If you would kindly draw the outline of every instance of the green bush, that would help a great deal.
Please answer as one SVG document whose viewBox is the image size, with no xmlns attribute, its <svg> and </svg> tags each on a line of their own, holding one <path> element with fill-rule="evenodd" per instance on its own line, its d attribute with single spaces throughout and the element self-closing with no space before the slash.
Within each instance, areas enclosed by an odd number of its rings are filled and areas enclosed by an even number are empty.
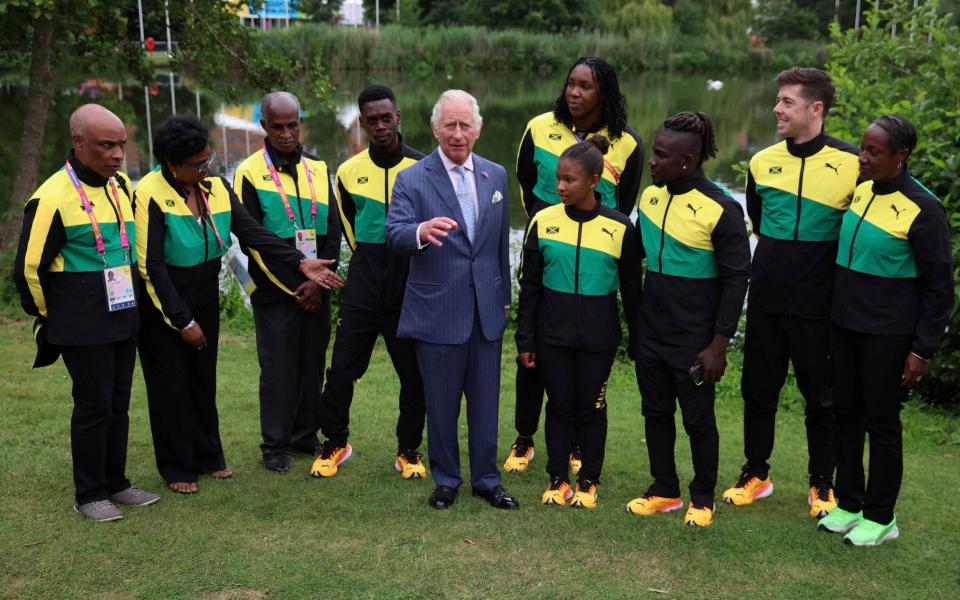
<svg viewBox="0 0 960 600">
<path fill-rule="evenodd" d="M 745 26 L 740 19 L 722 19 L 701 24 L 702 33 L 683 33 L 659 20 L 641 20 L 637 26 L 618 33 L 576 32 L 561 35 L 514 30 L 494 30 L 465 26 L 441 28 L 384 26 L 378 30 L 346 28 L 319 24 L 302 24 L 283 29 L 274 29 L 260 34 L 267 51 L 279 52 L 309 68 L 321 67 L 323 71 L 408 72 L 421 74 L 478 71 L 518 71 L 544 73 L 563 71 L 577 57 L 587 55 L 602 56 L 621 71 L 672 70 L 688 72 L 706 71 L 718 74 L 768 69 L 773 59 L 790 64 L 792 57 L 781 57 L 778 51 L 751 52 Z M 785 51 L 790 51 L 807 46 L 784 45 Z"/>
<path fill-rule="evenodd" d="M 831 112 L 828 129 L 841 139 L 857 140 L 872 120 L 881 114 L 894 113 L 910 119 L 918 129 L 918 145 L 910 160 L 912 174 L 942 199 L 950 217 L 957 299 L 947 332 L 916 391 L 928 403 L 960 409 L 960 253 L 960 215 L 956 211 L 960 198 L 960 127 L 960 29 L 953 23 L 951 15 L 937 16 L 938 2 L 934 0 L 913 8 L 911 0 L 897 0 L 866 14 L 866 23 L 858 30 L 841 31 L 833 25 L 828 69 L 838 89 L 837 104 Z"/>
</svg>

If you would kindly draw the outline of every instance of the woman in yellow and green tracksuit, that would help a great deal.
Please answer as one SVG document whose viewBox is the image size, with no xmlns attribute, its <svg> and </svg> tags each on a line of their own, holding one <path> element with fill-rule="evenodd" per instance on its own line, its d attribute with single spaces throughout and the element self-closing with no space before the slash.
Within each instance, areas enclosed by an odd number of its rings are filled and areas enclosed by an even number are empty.
<svg viewBox="0 0 960 600">
<path fill-rule="evenodd" d="M 147 393 L 157 468 L 171 490 L 181 493 L 196 493 L 198 475 L 205 472 L 217 478 L 229 478 L 220 439 L 215 401 L 219 316 L 219 277 L 222 257 L 229 248 L 231 232 L 244 244 L 254 247 L 270 260 L 298 270 L 303 255 L 252 220 L 224 178 L 207 176 L 215 155 L 208 146 L 209 132 L 194 116 L 173 116 L 157 129 L 153 150 L 163 165 L 139 181 L 135 191 L 137 243 L 146 298 L 141 304 L 141 328 L 138 344 Z"/>
<path fill-rule="evenodd" d="M 562 152 L 577 143 L 598 135 L 606 137 L 611 145 L 603 158 L 603 169 L 595 189 L 602 205 L 626 215 L 633 211 L 639 190 L 644 161 L 644 147 L 640 136 L 627 125 L 626 107 L 614 68 L 600 57 L 582 57 L 575 62 L 568 73 L 554 110 L 535 117 L 529 121 L 520 145 L 517 161 L 517 176 L 522 194 L 523 206 L 529 218 L 543 208 L 560 203 L 556 185 L 557 164 Z M 526 369 L 521 367 L 517 370 L 515 421 L 518 436 L 504 465 L 505 471 L 518 472 L 524 471 L 533 455 L 533 436 L 537 430 L 544 393 L 544 379 L 536 368 Z M 578 450 L 574 443 L 572 470 L 576 475 Z"/>
<path fill-rule="evenodd" d="M 621 336 L 616 294 L 620 291 L 631 334 L 639 296 L 640 276 L 635 230 L 627 217 L 601 203 L 595 192 L 604 166 L 603 155 L 610 145 L 602 135 L 567 148 L 558 160 L 556 188 L 562 203 L 542 210 L 531 218 L 523 247 L 520 274 L 520 299 L 516 340 L 521 367 L 541 369 L 548 394 L 545 425 L 550 483 L 542 498 L 542 504 L 564 504 L 569 500 L 572 506 L 594 508 L 603 460 L 607 427 L 606 404 L 606 383 Z M 568 473 L 572 444 L 579 439 L 582 461 L 575 495 L 569 484 Z"/>
<path fill-rule="evenodd" d="M 627 511 L 643 517 L 679 509 L 682 503 L 674 453 L 676 437 L 675 412 L 679 402 L 685 430 L 689 437 L 695 475 L 689 486 L 691 502 L 684 518 L 685 524 L 703 527 L 712 523 L 719 454 L 719 438 L 714 411 L 715 384 L 724 374 L 726 349 L 737 328 L 749 278 L 750 252 L 742 207 L 727 193 L 704 176 L 702 163 L 717 153 L 711 122 L 705 113 L 681 112 L 665 121 L 655 137 L 649 169 L 654 183 L 643 192 L 638 209 L 638 230 L 646 263 L 642 304 L 638 319 L 633 353 L 641 398 L 651 475 L 655 479 L 644 494 L 628 503 Z"/>
<path fill-rule="evenodd" d="M 857 546 L 874 546 L 899 535 L 894 510 L 903 474 L 902 429 L 899 412 L 911 386 L 919 379 L 944 332 L 953 306 L 953 275 L 949 234 L 944 205 L 909 173 L 906 162 L 917 143 L 916 128 L 905 118 L 886 114 L 875 120 L 862 136 L 859 160 L 861 181 L 841 225 L 831 316 L 833 324 L 830 348 L 830 368 L 836 419 L 837 476 L 836 485 L 837 508 L 818 522 L 821 530 L 845 534 L 844 541 Z M 863 455 L 865 434 L 869 435 L 869 477 L 865 477 Z"/>
</svg>

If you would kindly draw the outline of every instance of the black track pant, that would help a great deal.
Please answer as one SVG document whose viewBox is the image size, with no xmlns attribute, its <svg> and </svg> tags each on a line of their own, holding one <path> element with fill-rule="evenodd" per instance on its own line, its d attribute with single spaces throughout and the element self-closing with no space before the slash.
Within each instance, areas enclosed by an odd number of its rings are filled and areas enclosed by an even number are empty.
<svg viewBox="0 0 960 600">
<path fill-rule="evenodd" d="M 912 336 L 879 336 L 859 333 L 834 326 L 830 346 L 831 377 L 836 414 L 836 444 L 837 462 L 836 495 L 840 508 L 852 512 L 863 511 L 865 518 L 884 524 L 892 522 L 903 475 L 903 452 L 900 413 L 901 405 L 907 398 L 907 390 L 900 385 L 904 366 L 912 344 Z M 865 481 L 863 458 L 865 434 L 869 434 L 869 479 Z"/>
<path fill-rule="evenodd" d="M 64 346 L 60 348 L 65 365 L 72 380 L 72 391 L 74 406 L 71 422 L 71 444 L 76 503 L 80 505 L 95 501 L 107 499 L 108 495 L 128 488 L 130 483 L 125 474 L 129 421 L 128 415 L 133 373 L 136 357 L 136 340 L 132 338 L 121 342 L 90 346 Z"/>
<path fill-rule="evenodd" d="M 539 365 L 535 368 L 524 368 L 517 358 L 515 419 L 515 427 L 519 436 L 532 438 L 537 431 L 545 392 L 545 384 Z"/>
<path fill-rule="evenodd" d="M 579 475 L 580 480 L 599 481 L 603 463 L 607 430 L 607 417 L 606 386 L 617 348 L 594 352 L 539 343 L 536 361 L 544 376 L 548 397 L 546 410 L 545 431 L 548 455 L 547 472 L 551 477 L 567 477 L 569 469 L 569 456 L 578 433 L 582 463 Z"/>
<path fill-rule="evenodd" d="M 651 472 L 654 482 L 647 490 L 646 494 L 672 498 L 681 496 L 674 454 L 676 431 L 674 416 L 679 401 L 684 428 L 689 438 L 695 476 L 689 485 L 691 501 L 698 506 L 712 506 L 717 477 L 719 450 L 719 438 L 714 411 L 715 385 L 706 383 L 696 386 L 688 375 L 698 353 L 704 349 L 668 345 L 640 336 L 638 345 L 635 368 L 642 401 L 642 412 L 645 418 L 645 431 Z"/>
<path fill-rule="evenodd" d="M 378 335 L 383 335 L 386 347 L 400 382 L 399 413 L 396 429 L 399 450 L 416 450 L 422 443 L 425 420 L 424 393 L 413 340 L 396 338 L 399 313 L 387 314 L 344 304 L 340 309 L 331 363 L 321 401 L 320 424 L 324 436 L 337 445 L 343 445 L 349 437 L 349 413 L 353 397 L 355 382 L 361 378 L 367 370 Z"/>
<path fill-rule="evenodd" d="M 196 482 L 200 473 L 207 473 L 226 468 L 220 436 L 216 399 L 216 374 L 219 326 L 219 303 L 215 302 L 205 307 L 191 309 L 192 315 L 207 339 L 206 347 L 199 350 L 185 343 L 178 332 L 164 322 L 160 313 L 152 304 L 143 306 L 138 348 L 146 387 L 154 449 L 158 471 L 166 482 Z"/>
<path fill-rule="evenodd" d="M 808 470 L 811 485 L 832 481 L 835 462 L 833 451 L 834 421 L 827 360 L 831 323 L 826 319 L 808 319 L 777 315 L 749 308 L 747 314 L 741 388 L 744 404 L 744 450 L 747 461 L 746 468 L 753 473 L 767 473 L 770 468 L 768 462 L 774 447 L 775 420 L 780 393 L 787 376 L 788 362 L 792 362 L 798 387 L 805 400 L 805 422 L 809 455 Z"/>
<path fill-rule="evenodd" d="M 261 372 L 259 385 L 261 430 L 263 442 L 260 448 L 265 455 L 280 453 L 290 450 L 313 452 L 318 448 L 319 408 L 326 351 L 330 334 L 330 296 L 326 293 L 320 310 L 313 313 L 302 312 L 294 301 L 253 305 L 258 355 Z"/>
</svg>

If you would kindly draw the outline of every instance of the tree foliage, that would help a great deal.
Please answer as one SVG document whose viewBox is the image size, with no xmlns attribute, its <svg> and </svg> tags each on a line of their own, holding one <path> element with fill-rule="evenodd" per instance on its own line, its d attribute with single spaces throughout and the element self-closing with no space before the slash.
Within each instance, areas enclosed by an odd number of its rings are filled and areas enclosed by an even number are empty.
<svg viewBox="0 0 960 600">
<path fill-rule="evenodd" d="M 339 21 L 342 4 L 342 0 L 297 0 L 295 4 L 296 10 L 309 17 L 312 21 L 320 23 L 334 23 Z"/>
<path fill-rule="evenodd" d="M 838 89 L 837 104 L 831 111 L 829 131 L 843 139 L 856 140 L 873 119 L 882 114 L 895 113 L 910 119 L 918 129 L 918 145 L 910 160 L 912 174 L 940 197 L 946 208 L 951 222 L 956 288 L 956 303 L 947 333 L 917 391 L 928 402 L 960 408 L 960 215 L 956 212 L 960 203 L 960 49 L 960 32 L 951 15 L 940 15 L 936 0 L 927 1 L 914 9 L 912 0 L 896 0 L 867 13 L 860 30 L 843 30 L 833 25 L 828 69 Z"/>
<path fill-rule="evenodd" d="M 156 60 L 150 60 L 141 47 L 137 0 L 120 0 L 108 3 L 95 0 L 0 0 L 0 53 L 9 78 L 21 77 L 29 80 L 22 141 L 17 157 L 12 191 L 0 193 L 0 215 L 23 200 L 36 186 L 47 113 L 61 90 L 77 83 L 79 79 L 100 78 L 127 84 L 147 85 L 154 82 Z M 169 65 L 179 75 L 229 101 L 252 89 L 265 90 L 287 88 L 314 102 L 329 99 L 331 87 L 320 61 L 301 56 L 288 57 L 264 50 L 256 31 L 243 26 L 237 16 L 237 0 L 193 0 L 168 3 L 171 35 L 178 44 Z M 143 0 L 144 34 L 163 42 L 166 38 L 166 21 L 163 0 Z M 10 236 L 11 226 L 0 234 L 0 250 Z"/>
</svg>

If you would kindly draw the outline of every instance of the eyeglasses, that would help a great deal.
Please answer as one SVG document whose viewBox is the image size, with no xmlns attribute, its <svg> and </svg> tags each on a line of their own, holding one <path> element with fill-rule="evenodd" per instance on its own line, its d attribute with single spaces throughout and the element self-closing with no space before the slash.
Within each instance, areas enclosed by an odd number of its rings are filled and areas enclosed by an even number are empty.
<svg viewBox="0 0 960 600">
<path fill-rule="evenodd" d="M 208 170 L 217 157 L 215 150 L 211 150 L 209 157 L 204 161 L 197 163 L 188 164 L 189 166 L 196 170 L 198 173 L 202 173 Z"/>
</svg>

